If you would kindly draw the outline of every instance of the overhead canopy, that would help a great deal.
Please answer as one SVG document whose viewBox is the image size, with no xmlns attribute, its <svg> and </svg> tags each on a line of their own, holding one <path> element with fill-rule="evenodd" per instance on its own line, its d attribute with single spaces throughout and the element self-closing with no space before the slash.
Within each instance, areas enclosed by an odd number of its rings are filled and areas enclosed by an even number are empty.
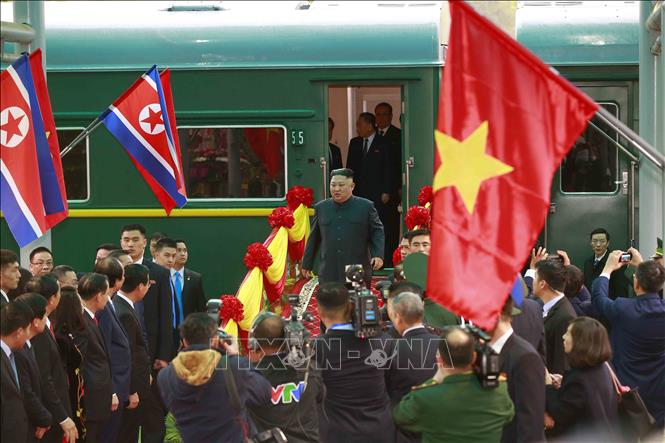
<svg viewBox="0 0 665 443">
<path fill-rule="evenodd" d="M 334 8 L 303 10 L 290 9 L 281 13 L 269 14 L 248 10 L 169 11 L 162 2 L 46 2 L 47 67 L 51 70 L 126 70 L 143 69 L 152 64 L 174 68 L 262 68 L 438 65 L 442 63 L 438 35 L 439 14 L 437 7 L 405 8 L 397 13 L 391 8 L 351 11 L 347 8 Z"/>
<path fill-rule="evenodd" d="M 639 34 L 639 9 L 638 2 L 613 1 L 609 2 L 534 2 L 525 1 L 519 9 L 516 17 L 517 39 L 547 63 L 555 65 L 639 64 L 638 38 Z"/>
</svg>

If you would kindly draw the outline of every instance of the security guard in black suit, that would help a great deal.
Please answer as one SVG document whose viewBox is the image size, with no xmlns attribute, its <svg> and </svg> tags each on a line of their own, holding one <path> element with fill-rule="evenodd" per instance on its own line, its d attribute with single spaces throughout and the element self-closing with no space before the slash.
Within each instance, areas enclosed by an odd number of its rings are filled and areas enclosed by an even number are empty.
<svg viewBox="0 0 665 443">
<path fill-rule="evenodd" d="M 315 205 L 316 214 L 313 220 L 312 229 L 306 247 L 302 265 L 302 273 L 305 278 L 310 277 L 315 257 L 318 252 L 320 258 L 319 273 L 320 283 L 345 281 L 345 265 L 362 264 L 365 269 L 365 276 L 368 283 L 371 279 L 371 269 L 378 270 L 383 266 L 384 246 L 384 235 L 383 226 L 372 202 L 363 198 L 353 196 L 353 171 L 346 169 L 333 170 L 330 186 L 332 198 L 320 202 Z"/>
<path fill-rule="evenodd" d="M 321 371 L 325 392 L 325 397 L 322 403 L 322 412 L 319 416 L 320 441 L 324 443 L 363 443 L 372 442 L 393 443 L 395 439 L 395 429 L 382 368 L 388 361 L 372 358 L 380 350 L 385 350 L 380 339 L 356 338 L 351 321 L 352 307 L 347 289 L 342 283 L 326 283 L 321 286 L 316 296 L 318 305 L 318 313 L 326 328 L 326 333 L 318 338 L 314 344 L 317 366 Z"/>
</svg>

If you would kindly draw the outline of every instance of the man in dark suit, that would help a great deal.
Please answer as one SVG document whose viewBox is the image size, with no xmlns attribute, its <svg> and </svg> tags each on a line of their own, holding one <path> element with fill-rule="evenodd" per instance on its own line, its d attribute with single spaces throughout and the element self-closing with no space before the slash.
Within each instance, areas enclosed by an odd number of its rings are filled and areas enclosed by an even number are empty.
<svg viewBox="0 0 665 443">
<path fill-rule="evenodd" d="M 384 246 L 383 226 L 371 201 L 353 195 L 354 184 L 352 171 L 348 169 L 333 170 L 330 184 L 331 198 L 315 204 L 316 213 L 313 220 L 311 232 L 306 246 L 302 264 L 302 273 L 305 278 L 310 278 L 315 257 L 318 253 L 320 258 L 319 273 L 319 282 L 345 282 L 345 265 L 362 264 L 365 271 L 365 278 L 368 283 L 371 281 L 372 269 L 377 270 L 383 266 Z"/>
<path fill-rule="evenodd" d="M 509 296 L 500 314 L 490 342 L 492 349 L 499 354 L 500 371 L 508 376 L 508 392 L 515 408 L 515 415 L 512 421 L 504 427 L 501 440 L 505 443 L 522 442 L 544 442 L 543 419 L 545 411 L 545 368 L 544 363 L 534 348 L 523 338 L 514 333 L 511 323 L 514 313 L 512 296 Z"/>
<path fill-rule="evenodd" d="M 401 399 L 415 386 L 420 385 L 433 376 L 437 372 L 436 355 L 438 347 L 439 337 L 429 332 L 423 324 L 424 316 L 424 304 L 420 295 L 412 292 L 402 292 L 388 300 L 388 313 L 399 339 L 388 341 L 387 355 L 392 358 L 385 373 L 386 384 L 392 407 L 398 404 Z M 421 442 L 420 436 L 406 431 L 398 431 L 396 435 L 396 442 Z"/>
<path fill-rule="evenodd" d="M 30 340 L 36 335 L 44 331 L 47 299 L 36 293 L 24 293 L 15 300 L 29 306 L 33 314 L 27 333 L 28 339 L 23 348 L 15 351 L 17 367 L 26 411 L 29 419 L 28 434 L 34 435 L 36 439 L 41 439 L 52 422 L 52 415 L 46 407 L 47 401 L 46 395 L 54 393 L 42 389 L 42 379 L 36 359 L 35 352 Z"/>
<path fill-rule="evenodd" d="M 562 337 L 566 331 L 570 320 L 577 317 L 573 307 L 563 292 L 565 288 L 566 274 L 562 261 L 555 258 L 549 258 L 536 262 L 535 267 L 535 277 L 533 281 L 533 293 L 544 302 L 543 311 L 546 345 L 546 367 L 552 373 L 563 374 L 569 367 L 564 349 Z"/>
<path fill-rule="evenodd" d="M 397 333 L 401 337 L 394 352 L 395 357 L 390 361 L 390 365 L 385 375 L 388 393 L 393 406 L 397 404 L 406 393 L 410 392 L 412 387 L 419 385 L 433 376 L 436 371 L 436 352 L 438 348 L 439 337 L 429 332 L 423 324 L 424 312 L 424 306 L 421 296 L 411 292 L 402 292 L 391 299 L 388 309 L 389 316 Z"/>
<path fill-rule="evenodd" d="M 644 261 L 637 249 L 631 248 L 627 251 L 633 254 L 629 264 L 636 267 L 633 287 L 637 296 L 633 298 L 624 298 L 617 294 L 619 298 L 612 300 L 608 297 L 609 276 L 626 264 L 618 261 L 623 251 L 614 251 L 610 253 L 603 271 L 594 282 L 592 289 L 592 302 L 598 313 L 609 322 L 614 365 L 618 378 L 624 385 L 638 388 L 641 396 L 650 412 L 655 417 L 658 427 L 663 428 L 665 421 L 665 338 L 665 302 L 658 295 L 665 282 L 665 268 L 654 260 Z"/>
<path fill-rule="evenodd" d="M 399 241 L 399 213 L 397 212 L 398 198 L 397 194 L 398 186 L 393 169 L 390 145 L 386 139 L 378 134 L 375 129 L 375 116 L 370 113 L 362 113 L 358 118 L 356 125 L 358 136 L 350 140 L 346 167 L 354 171 L 354 179 L 356 186 L 354 194 L 372 201 L 385 228 L 384 249 L 390 253 L 396 248 Z M 392 257 L 387 256 L 385 260 L 391 263 Z"/>
<path fill-rule="evenodd" d="M 0 353 L 1 365 L 0 364 L 1 390 L 0 415 L 1 419 L 0 438 L 4 442 L 25 442 L 28 437 L 28 416 L 23 401 L 23 396 L 16 363 L 15 351 L 22 349 L 26 342 L 28 336 L 27 331 L 34 313 L 27 304 L 19 302 L 12 302 L 7 304 L 0 309 L 0 345 L 2 349 Z"/>
<path fill-rule="evenodd" d="M 512 318 L 512 326 L 514 333 L 524 339 L 535 348 L 544 363 L 546 362 L 546 346 L 542 304 L 536 300 L 528 298 L 524 298 L 521 305 L 517 307 L 521 311 L 520 314 Z"/>
<path fill-rule="evenodd" d="M 183 311 L 183 319 L 193 312 L 205 312 L 206 308 L 207 298 L 204 291 L 201 274 L 185 267 L 188 261 L 188 249 L 184 240 L 176 239 L 177 249 L 177 253 L 174 266 L 171 272 L 171 280 L 176 293 L 179 282 L 181 286 L 181 295 Z"/>
<path fill-rule="evenodd" d="M 86 442 L 97 442 L 102 440 L 102 433 L 106 422 L 110 417 L 111 413 L 117 409 L 119 404 L 117 397 L 113 391 L 112 377 L 108 354 L 103 336 L 99 328 L 96 314 L 104 308 L 108 302 L 108 284 L 105 276 L 95 273 L 84 274 L 79 282 L 78 291 L 84 307 L 84 316 L 85 333 L 73 338 L 83 357 L 81 368 L 85 389 L 85 394 L 83 398 L 83 408 L 85 415 Z"/>
<path fill-rule="evenodd" d="M 136 399 L 130 397 L 131 359 L 131 350 L 126 332 L 116 313 L 111 296 L 121 288 L 124 281 L 124 274 L 123 267 L 119 260 L 109 256 L 96 263 L 94 271 L 107 277 L 109 285 L 107 293 L 108 302 L 104 308 L 96 313 L 97 320 L 108 352 L 114 393 L 117 397 L 119 404 L 117 409 L 113 411 L 110 418 L 106 423 L 103 432 L 102 442 L 114 443 L 117 439 L 120 430 L 124 406 L 128 403 L 136 403 Z"/>
<path fill-rule="evenodd" d="M 328 163 L 330 171 L 337 169 L 343 168 L 341 149 L 336 145 L 332 142 L 332 138 L 333 130 L 335 125 L 333 120 L 329 116 L 328 121 L 328 130 L 329 144 Z"/>
<path fill-rule="evenodd" d="M 143 302 L 136 305 L 137 311 L 147 332 L 149 352 L 155 369 L 165 368 L 175 354 L 175 346 L 173 342 L 172 295 L 168 270 L 150 260 L 144 259 L 144 252 L 147 244 L 145 227 L 137 224 L 124 226 L 121 230 L 121 246 L 123 250 L 127 251 L 135 263 L 142 264 L 149 268 L 152 284 Z"/>
<path fill-rule="evenodd" d="M 149 272 L 146 266 L 136 264 L 131 264 L 125 268 L 125 278 L 122 287 L 114 297 L 114 302 L 118 316 L 127 334 L 131 351 L 131 365 L 130 398 L 134 399 L 123 412 L 122 422 L 118 438 L 119 441 L 128 442 L 136 442 L 138 438 L 138 429 L 142 422 L 142 405 L 149 398 L 151 378 L 150 371 L 151 363 L 143 333 L 138 316 L 134 308 L 134 304 L 141 301 L 149 289 Z"/>
<path fill-rule="evenodd" d="M 45 330 L 30 340 L 34 349 L 37 365 L 42 378 L 42 388 L 45 393 L 45 406 L 49 411 L 53 418 L 49 429 L 42 438 L 41 442 L 62 443 L 64 434 L 65 441 L 72 442 L 78 437 L 76 425 L 73 420 L 71 405 L 69 399 L 68 382 L 60 352 L 53 332 L 49 316 L 58 306 L 60 298 L 60 286 L 52 273 L 41 277 L 34 277 L 26 284 L 26 291 L 41 294 L 47 301 L 45 308 Z"/>
<path fill-rule="evenodd" d="M 19 263 L 18 256 L 13 251 L 6 249 L 0 249 L 0 307 L 4 306 L 9 303 L 8 293 L 17 287 L 20 279 Z"/>
<path fill-rule="evenodd" d="M 607 261 L 610 241 L 610 235 L 608 231 L 603 228 L 596 228 L 590 234 L 590 241 L 593 252 L 593 256 L 588 258 L 584 263 L 583 271 L 584 275 L 584 284 L 587 288 L 591 288 L 594 280 L 600 275 L 604 268 Z M 621 272 L 616 272 L 611 275 L 609 286 L 609 295 L 610 299 L 614 299 L 620 295 L 627 297 L 630 296 L 629 291 L 632 283 L 627 279 L 622 268 Z"/>
<path fill-rule="evenodd" d="M 316 341 L 315 347 L 318 366 L 322 371 L 323 382 L 326 388 L 326 394 L 322 407 L 324 412 L 320 416 L 320 433 L 321 441 L 328 442 L 362 443 L 371 441 L 391 443 L 395 438 L 395 430 L 383 374 L 380 368 L 366 362 L 374 351 L 382 347 L 379 339 L 361 339 L 355 336 L 351 320 L 352 308 L 347 289 L 343 284 L 334 282 L 321 285 L 317 294 L 318 312 L 322 322 L 326 327 L 326 333 Z"/>
<path fill-rule="evenodd" d="M 392 106 L 386 102 L 382 102 L 375 106 L 375 112 L 378 135 L 384 137 L 388 142 L 390 148 L 389 153 L 389 160 L 394 190 L 390 200 L 389 216 L 384 222 L 386 225 L 386 251 L 393 251 L 399 241 L 400 223 L 400 217 L 397 209 L 401 203 L 402 191 L 402 160 L 401 137 L 401 130 L 392 124 L 393 114 Z"/>
<path fill-rule="evenodd" d="M 151 358 L 153 371 L 152 377 L 156 378 L 158 371 L 166 367 L 175 354 L 177 343 L 174 343 L 173 328 L 173 295 L 171 287 L 168 269 L 144 257 L 144 253 L 147 243 L 144 227 L 137 224 L 124 226 L 121 231 L 121 245 L 123 250 L 127 251 L 136 264 L 142 264 L 148 268 L 151 280 L 151 285 L 143 301 L 136 303 L 135 307 L 147 336 L 149 354 Z M 143 423 L 141 431 L 141 441 L 148 443 L 163 441 L 165 432 L 164 417 L 166 413 L 162 402 L 157 383 L 153 383 L 148 401 L 143 403 Z"/>
</svg>

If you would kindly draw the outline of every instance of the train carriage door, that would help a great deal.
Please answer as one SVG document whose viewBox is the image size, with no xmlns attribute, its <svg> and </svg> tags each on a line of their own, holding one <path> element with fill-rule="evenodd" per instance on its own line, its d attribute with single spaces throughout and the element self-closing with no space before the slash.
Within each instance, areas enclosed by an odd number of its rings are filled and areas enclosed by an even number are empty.
<svg viewBox="0 0 665 443">
<path fill-rule="evenodd" d="M 628 248 L 635 235 L 634 185 L 636 181 L 636 165 L 629 156 L 617 147 L 618 134 L 595 117 L 577 140 L 559 167 L 552 184 L 552 200 L 543 235 L 545 244 L 550 252 L 561 250 L 567 251 L 573 264 L 582 269 L 585 260 L 592 255 L 589 233 L 596 228 L 605 228 L 610 234 L 610 250 Z M 583 90 L 606 109 L 625 122 L 629 121 L 628 86 L 582 86 Z"/>
<path fill-rule="evenodd" d="M 401 229 L 402 191 L 404 156 L 402 125 L 402 84 L 361 84 L 359 85 L 330 85 L 328 89 L 328 129 L 329 151 L 327 155 L 329 166 L 328 171 L 337 167 L 346 167 L 354 169 L 356 187 L 353 194 L 373 200 L 384 226 L 386 237 L 384 260 L 385 267 L 392 267 L 392 254 L 399 242 Z M 368 129 L 358 121 L 362 114 L 367 114 L 374 123 L 374 131 L 372 135 L 360 133 Z M 368 147 L 363 145 L 365 138 L 369 143 Z"/>
</svg>

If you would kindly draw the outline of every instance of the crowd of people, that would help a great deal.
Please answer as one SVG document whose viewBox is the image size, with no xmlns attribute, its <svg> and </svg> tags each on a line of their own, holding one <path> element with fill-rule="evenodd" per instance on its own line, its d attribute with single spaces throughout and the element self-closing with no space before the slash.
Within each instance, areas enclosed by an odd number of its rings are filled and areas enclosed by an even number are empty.
<svg viewBox="0 0 665 443">
<path fill-rule="evenodd" d="M 53 252 L 41 246 L 30 253 L 30 270 L 20 269 L 18 256 L 10 250 L 0 250 L 2 394 L 1 441 L 205 442 L 278 441 L 281 434 L 290 442 L 447 442 L 638 441 L 627 433 L 620 416 L 620 396 L 625 387 L 637 389 L 654 421 L 651 433 L 662 439 L 665 414 L 665 303 L 662 297 L 665 275 L 661 251 L 646 261 L 635 248 L 611 251 L 609 232 L 598 228 L 588 235 L 593 254 L 581 269 L 572 264 L 565 251 L 534 250 L 523 278 L 527 296 L 520 301 L 508 296 L 494 327 L 483 340 L 471 333 L 466 321 L 434 302 L 405 269 L 395 273 L 384 292 L 387 321 L 382 335 L 360 339 L 354 327 L 354 308 L 344 274 L 345 264 L 362 263 L 368 276 L 383 266 L 385 247 L 383 226 L 374 204 L 354 194 L 353 170 L 339 169 L 332 172 L 331 198 L 318 204 L 302 267 L 304 277 L 311 277 L 318 259 L 317 312 L 325 332 L 297 350 L 292 341 L 293 325 L 277 314 L 264 313 L 255 318 L 245 350 L 235 338 L 220 334 L 218 320 L 207 314 L 201 274 L 187 268 L 187 242 L 154 232 L 149 238 L 143 225 L 122 226 L 118 245 L 106 243 L 90 253 L 91 273 L 57 262 Z M 419 229 L 404 234 L 395 259 L 405 261 L 430 254 L 430 231 Z M 498 356 L 501 375 L 495 388 L 483 387 L 476 368 L 482 344 Z"/>
</svg>

